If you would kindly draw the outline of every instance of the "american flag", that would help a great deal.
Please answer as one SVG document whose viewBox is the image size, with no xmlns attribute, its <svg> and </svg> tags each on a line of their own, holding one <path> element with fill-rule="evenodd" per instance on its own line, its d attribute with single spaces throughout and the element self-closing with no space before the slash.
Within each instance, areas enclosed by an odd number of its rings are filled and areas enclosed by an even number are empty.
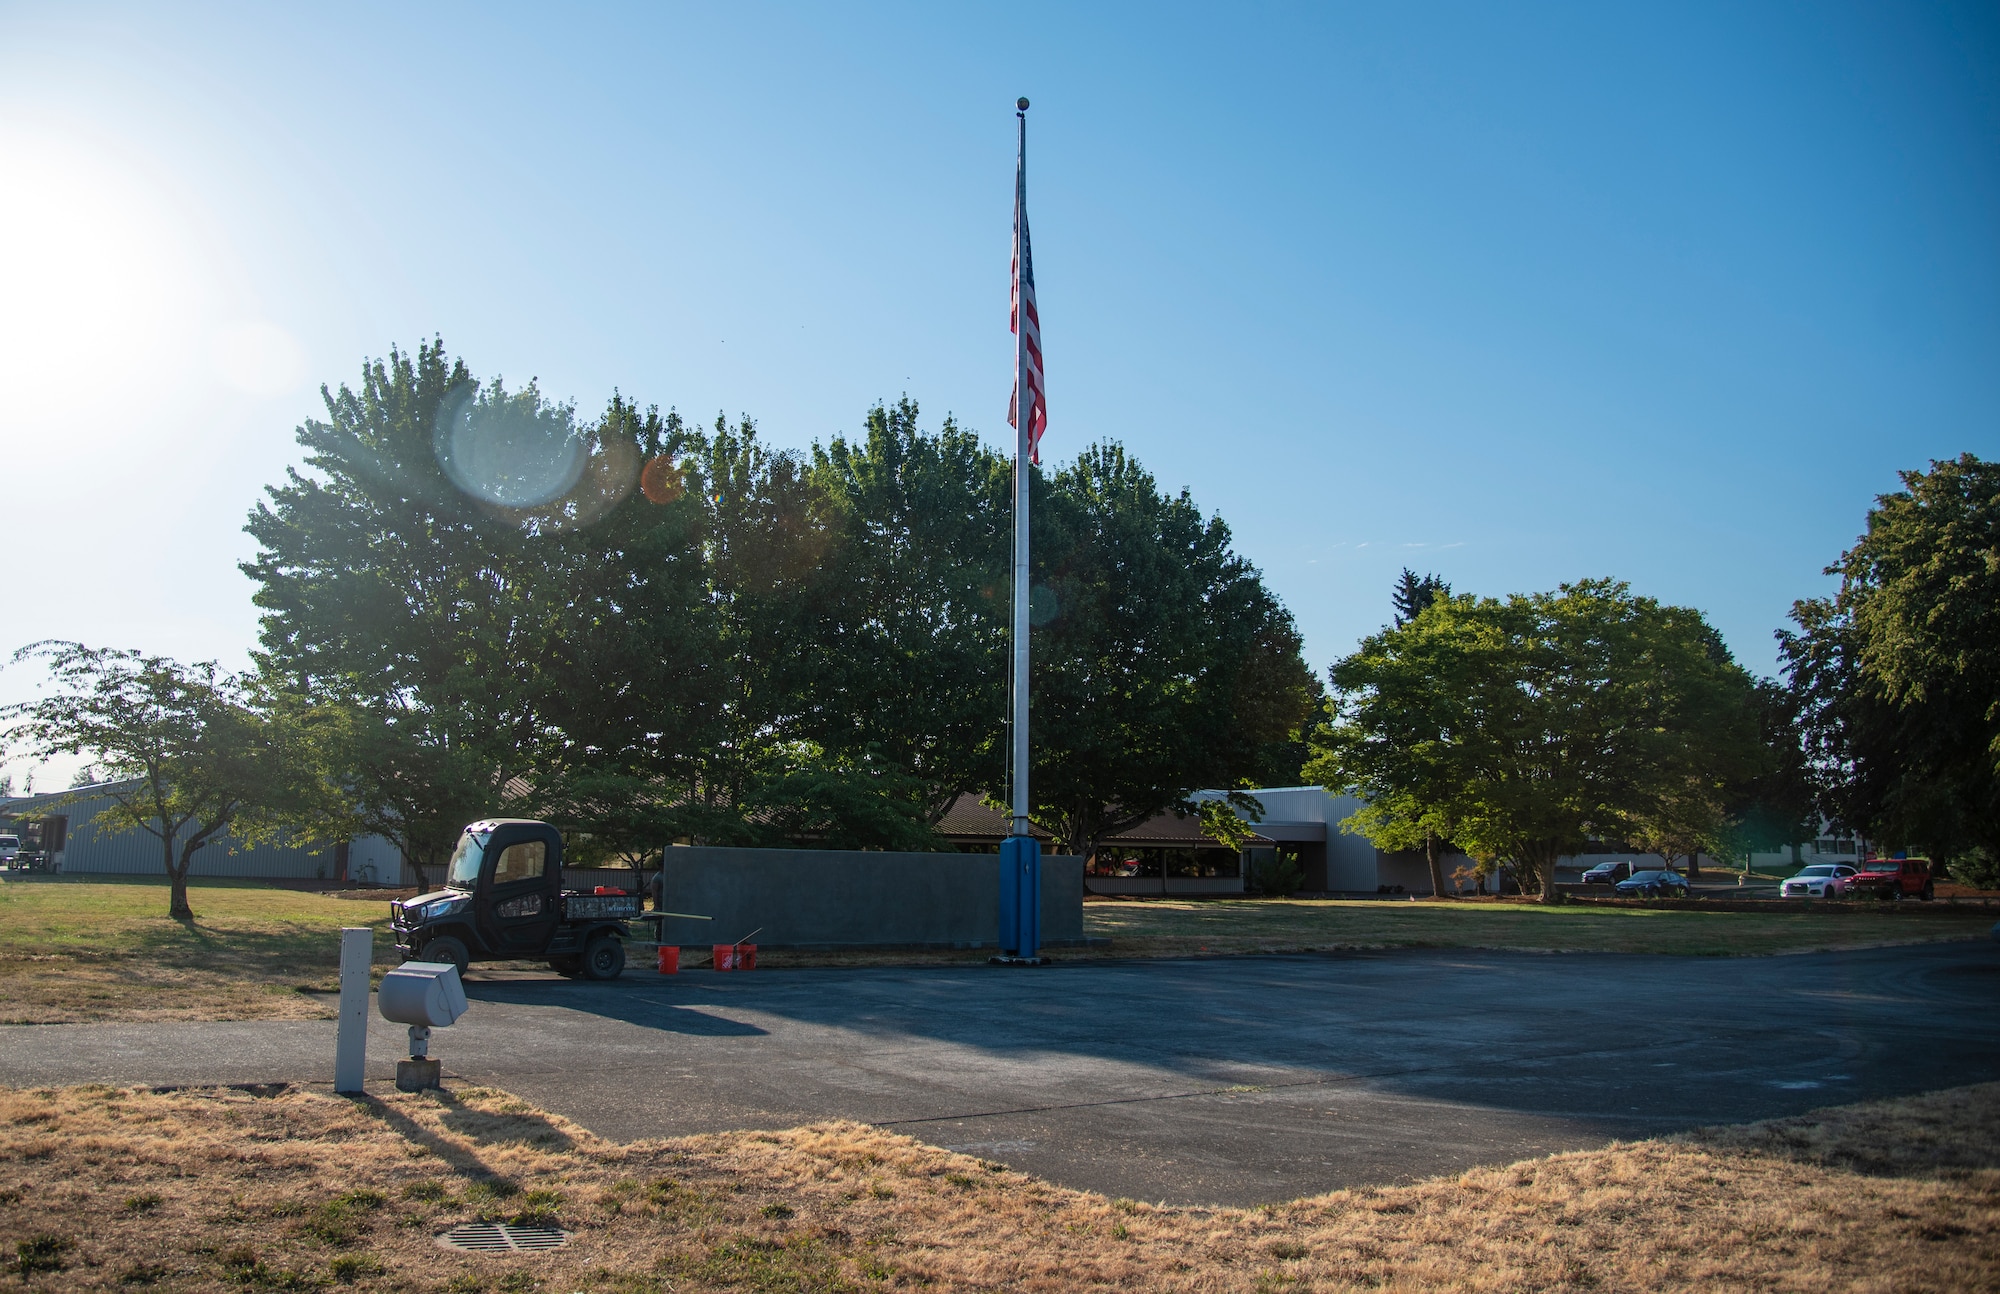
<svg viewBox="0 0 2000 1294">
<path fill-rule="evenodd" d="M 1029 413 L 1028 447 L 1031 461 L 1039 465 L 1039 443 L 1047 423 L 1042 351 L 1036 302 L 1028 221 L 1025 206 L 1025 159 L 1024 155 L 1017 170 L 1012 307 L 1010 313 L 1010 331 L 1022 333 L 1022 317 L 1025 312 L 1024 367 L 1028 391 Z M 1020 377 L 1017 373 L 1015 392 L 1008 409 L 1008 424 L 1018 428 L 1017 417 Z"/>
</svg>

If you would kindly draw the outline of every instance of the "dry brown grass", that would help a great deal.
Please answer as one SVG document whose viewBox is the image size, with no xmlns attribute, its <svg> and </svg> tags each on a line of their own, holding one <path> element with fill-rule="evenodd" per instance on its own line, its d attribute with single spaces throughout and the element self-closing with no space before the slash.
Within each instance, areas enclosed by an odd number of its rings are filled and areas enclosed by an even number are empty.
<svg viewBox="0 0 2000 1294">
<path fill-rule="evenodd" d="M 1537 1160 L 1401 1187 L 1345 1191 L 1258 1210 L 1160 1208 L 1067 1190 L 852 1122 L 615 1146 L 492 1089 L 355 1101 L 306 1090 L 154 1092 L 101 1088 L 0 1092 L 0 1232 L 9 1282 L 50 1289 L 278 1289 L 338 1285 L 401 1290 L 1063 1291 L 1096 1288 L 1178 1291 L 1387 1290 L 1967 1290 L 2000 1288 L 2000 1083 L 1914 1099 Z M 576 1239 L 556 1254 L 492 1259 L 443 1252 L 432 1237 L 461 1220 L 556 1218 Z"/>
</svg>

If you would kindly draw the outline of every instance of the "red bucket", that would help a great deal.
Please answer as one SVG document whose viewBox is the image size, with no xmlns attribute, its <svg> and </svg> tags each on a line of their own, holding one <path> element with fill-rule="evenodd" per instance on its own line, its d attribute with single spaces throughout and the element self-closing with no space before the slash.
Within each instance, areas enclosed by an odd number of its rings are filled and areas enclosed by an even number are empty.
<svg viewBox="0 0 2000 1294">
<path fill-rule="evenodd" d="M 660 945 L 657 950 L 658 962 L 658 972 L 663 975 L 676 974 L 679 968 L 679 959 L 680 949 L 676 946 Z"/>
<path fill-rule="evenodd" d="M 712 961 L 714 969 L 720 971 L 741 971 L 754 970 L 756 966 L 757 945 L 753 944 L 712 945 Z"/>
</svg>

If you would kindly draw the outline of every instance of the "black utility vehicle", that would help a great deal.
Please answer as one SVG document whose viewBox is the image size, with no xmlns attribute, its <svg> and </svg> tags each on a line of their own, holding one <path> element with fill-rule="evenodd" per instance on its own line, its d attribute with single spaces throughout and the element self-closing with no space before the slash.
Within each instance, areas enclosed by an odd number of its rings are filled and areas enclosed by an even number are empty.
<svg viewBox="0 0 2000 1294">
<path fill-rule="evenodd" d="M 463 972 L 471 961 L 546 959 L 552 968 L 566 975 L 606 981 L 618 977 L 625 966 L 624 938 L 630 933 L 626 923 L 641 916 L 642 897 L 623 893 L 586 893 L 561 888 L 562 836 L 553 826 L 534 820 L 495 819 L 468 825 L 449 864 L 445 889 L 391 905 L 396 947 L 405 959 L 453 963 Z"/>
</svg>

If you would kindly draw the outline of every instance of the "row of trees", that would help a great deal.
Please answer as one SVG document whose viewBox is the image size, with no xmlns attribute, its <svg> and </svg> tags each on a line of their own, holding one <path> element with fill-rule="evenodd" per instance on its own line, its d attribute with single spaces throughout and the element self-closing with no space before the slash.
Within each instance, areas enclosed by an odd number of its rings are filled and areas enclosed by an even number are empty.
<svg viewBox="0 0 2000 1294">
<path fill-rule="evenodd" d="M 1449 847 L 1513 868 L 1525 886 L 1553 898 L 1554 860 L 1597 841 L 1617 841 L 1671 858 L 1708 854 L 1737 859 L 1814 839 L 1823 819 L 1885 845 L 1923 850 L 1972 881 L 2000 884 L 2000 467 L 1968 455 L 1903 474 L 1905 490 L 1879 498 L 1862 539 L 1827 572 L 1842 578 L 1837 595 L 1795 604 L 1796 631 L 1780 631 L 1786 679 L 1755 679 L 1737 665 L 1701 613 L 1634 596 L 1624 584 L 1596 580 L 1504 599 L 1457 596 L 1440 580 L 1406 571 L 1394 592 L 1395 622 L 1333 668 L 1330 719 L 1314 736 L 1309 776 L 1368 802 L 1352 823 L 1382 848 L 1425 852 L 1436 891 L 1445 891 L 1440 855 Z"/>
<path fill-rule="evenodd" d="M 166 760 L 186 787 L 220 741 L 270 748 L 226 814 L 236 827 L 338 839 L 379 832 L 421 868 L 442 863 L 464 822 L 500 812 L 545 817 L 576 833 L 586 855 L 627 856 L 671 840 L 903 848 L 935 844 L 939 819 L 959 795 L 1005 791 L 1010 463 L 950 420 L 928 434 L 908 401 L 871 410 L 862 433 L 797 454 L 766 447 L 747 419 L 700 428 L 616 396 L 594 421 L 527 389 L 479 382 L 436 342 L 365 365 L 359 386 L 326 393 L 327 415 L 298 429 L 305 458 L 249 517 L 261 643 L 248 676 L 59 643 L 30 649 L 53 666 L 59 694 L 11 712 L 12 738 L 39 754 L 86 752 L 108 776 L 133 776 Z M 1088 853 L 1102 837 L 1187 802 L 1190 791 L 1296 778 L 1319 695 L 1291 618 L 1233 546 L 1227 526 L 1159 485 L 1117 445 L 1096 445 L 1053 473 L 1033 473 L 1035 819 L 1066 849 Z M 162 708 L 154 680 L 167 675 L 215 701 L 181 708 L 186 759 L 106 730 Z"/>
</svg>

